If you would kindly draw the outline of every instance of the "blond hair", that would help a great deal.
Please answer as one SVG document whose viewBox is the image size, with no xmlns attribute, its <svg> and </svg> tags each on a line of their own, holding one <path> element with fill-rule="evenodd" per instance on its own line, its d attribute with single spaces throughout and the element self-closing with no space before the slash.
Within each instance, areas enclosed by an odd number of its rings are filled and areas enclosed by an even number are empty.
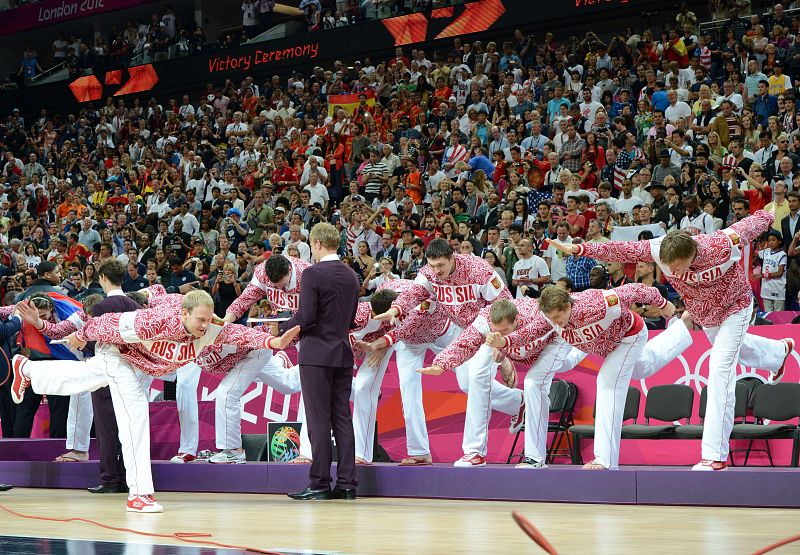
<svg viewBox="0 0 800 555">
<path fill-rule="evenodd" d="M 189 312 L 191 312 L 195 307 L 206 306 L 213 309 L 214 305 L 214 301 L 210 294 L 202 290 L 192 290 L 184 295 L 182 304 L 182 308 Z"/>
<path fill-rule="evenodd" d="M 493 324 L 498 324 L 502 322 L 513 322 L 517 318 L 518 312 L 516 305 L 511 300 L 505 299 L 496 300 L 491 306 L 490 311 L 490 319 Z"/>
<path fill-rule="evenodd" d="M 563 311 L 572 305 L 573 301 L 571 297 L 567 291 L 557 286 L 548 286 L 543 289 L 538 300 L 539 308 L 541 312 L 546 314 L 558 311 Z"/>
<path fill-rule="evenodd" d="M 327 223 L 318 223 L 312 228 L 308 242 L 319 241 L 325 249 L 334 251 L 338 250 L 340 243 L 340 235 L 335 226 Z"/>
<path fill-rule="evenodd" d="M 697 251 L 697 243 L 694 241 L 689 233 L 683 230 L 676 230 L 670 232 L 665 236 L 660 245 L 659 256 L 662 262 L 668 265 L 676 261 L 687 260 L 691 261 L 695 258 Z"/>
</svg>

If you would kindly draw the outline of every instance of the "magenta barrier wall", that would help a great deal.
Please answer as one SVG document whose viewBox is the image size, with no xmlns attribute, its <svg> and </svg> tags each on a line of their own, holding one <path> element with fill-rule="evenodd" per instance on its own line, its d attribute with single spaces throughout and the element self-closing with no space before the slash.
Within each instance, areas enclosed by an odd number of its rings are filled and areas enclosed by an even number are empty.
<svg viewBox="0 0 800 555">
<path fill-rule="evenodd" d="M 460 456 L 466 398 L 459 390 L 453 373 L 441 376 L 422 378 L 425 389 L 424 401 L 433 456 L 437 462 L 453 461 Z M 693 332 L 694 344 L 662 371 L 648 380 L 634 383 L 643 392 L 639 422 L 644 423 L 644 408 L 647 389 L 655 385 L 678 383 L 687 384 L 696 391 L 692 422 L 699 423 L 697 415 L 701 387 L 707 382 L 709 344 L 703 332 Z M 287 397 L 258 382 L 248 390 L 243 399 L 242 433 L 266 433 L 266 421 L 293 421 L 297 415 L 297 395 Z M 661 441 L 625 441 L 622 446 L 621 464 L 688 465 L 698 461 L 700 453 L 700 441 L 667 440 Z M 405 455 L 405 439 L 396 368 L 392 361 L 385 379 L 378 411 L 379 441 L 394 461 Z M 559 376 L 575 383 L 579 390 L 575 423 L 590 423 L 595 396 L 595 381 L 599 361 L 590 356 L 577 368 Z M 173 403 L 165 403 L 161 409 L 155 403 L 151 410 L 154 444 L 162 445 L 154 452 L 155 459 L 174 454 L 178 439 L 177 416 Z M 514 438 L 507 431 L 509 418 L 501 413 L 491 417 L 488 456 L 490 462 L 505 462 Z M 200 403 L 200 448 L 212 448 L 214 435 L 212 403 Z M 797 326 L 789 325 L 751 327 L 751 333 L 771 338 L 798 337 Z M 203 374 L 198 393 L 201 401 L 213 401 L 220 377 Z M 770 443 L 776 464 L 787 465 L 790 459 L 791 441 L 777 440 Z M 800 382 L 800 357 L 794 352 L 787 367 L 785 381 Z M 766 381 L 767 373 L 757 369 L 738 367 L 738 378 L 754 376 Z M 46 432 L 46 411 L 35 426 L 35 436 L 42 437 Z M 751 455 L 752 464 L 766 464 L 766 457 L 762 452 Z M 591 458 L 591 442 L 585 442 L 583 452 L 585 461 Z M 746 447 L 745 441 L 733 441 L 733 449 Z M 154 387 L 160 389 L 160 381 L 154 381 Z M 762 441 L 755 447 L 763 447 Z"/>
</svg>

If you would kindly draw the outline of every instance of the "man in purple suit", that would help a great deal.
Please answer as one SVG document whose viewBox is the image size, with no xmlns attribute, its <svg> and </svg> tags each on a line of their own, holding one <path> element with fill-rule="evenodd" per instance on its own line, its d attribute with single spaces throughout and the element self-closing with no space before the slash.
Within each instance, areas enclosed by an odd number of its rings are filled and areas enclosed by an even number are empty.
<svg viewBox="0 0 800 555">
<path fill-rule="evenodd" d="M 325 223 L 319 223 L 312 228 L 309 241 L 315 264 L 304 271 L 300 292 L 300 309 L 290 320 L 280 325 L 279 330 L 300 326 L 301 336 L 298 354 L 302 392 L 305 400 L 306 417 L 312 452 L 309 486 L 301 492 L 289 493 L 289 497 L 299 500 L 340 499 L 356 499 L 355 460 L 355 441 L 349 401 L 353 376 L 353 356 L 349 336 L 357 308 L 359 283 L 354 271 L 340 261 L 336 253 L 339 247 L 340 237 L 335 227 Z M 336 488 L 330 490 L 331 479 L 330 472 L 332 457 L 330 434 L 332 428 L 336 442 L 338 457 Z"/>
</svg>

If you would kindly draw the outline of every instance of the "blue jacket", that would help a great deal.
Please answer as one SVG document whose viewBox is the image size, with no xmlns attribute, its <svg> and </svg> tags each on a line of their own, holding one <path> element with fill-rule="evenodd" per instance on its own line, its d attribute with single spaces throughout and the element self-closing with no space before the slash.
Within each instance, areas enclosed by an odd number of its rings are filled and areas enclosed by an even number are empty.
<svg viewBox="0 0 800 555">
<path fill-rule="evenodd" d="M 769 117 L 778 114 L 778 106 L 777 97 L 768 94 L 764 96 L 756 96 L 755 100 L 753 104 L 753 109 L 755 117 L 755 121 L 756 125 L 762 125 L 765 129 L 767 126 Z"/>
</svg>

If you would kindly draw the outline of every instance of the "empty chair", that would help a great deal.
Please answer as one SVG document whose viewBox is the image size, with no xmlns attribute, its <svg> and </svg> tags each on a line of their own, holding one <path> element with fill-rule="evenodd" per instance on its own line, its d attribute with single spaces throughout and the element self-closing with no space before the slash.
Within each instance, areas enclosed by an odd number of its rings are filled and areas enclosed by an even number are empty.
<svg viewBox="0 0 800 555">
<path fill-rule="evenodd" d="M 750 424 L 735 424 L 730 439 L 766 440 L 773 439 L 793 439 L 795 443 L 792 447 L 796 452 L 798 437 L 796 433 L 798 428 L 797 423 L 785 422 L 800 417 L 800 383 L 781 383 L 774 385 L 757 387 L 752 413 L 757 422 Z M 770 465 L 774 466 L 768 442 L 767 445 L 767 453 Z M 780 422 L 775 424 L 763 424 L 765 420 Z M 744 461 L 746 466 L 749 456 L 749 448 Z"/>
<path fill-rule="evenodd" d="M 736 401 L 734 413 L 734 419 L 740 419 L 744 420 L 748 409 L 749 396 L 752 388 L 747 384 L 736 381 Z M 698 424 L 690 424 L 678 426 L 675 430 L 676 439 L 701 439 L 704 427 L 702 423 Z M 701 422 L 704 421 L 707 401 L 707 388 L 705 385 L 701 391 L 699 407 L 699 415 Z"/>
<path fill-rule="evenodd" d="M 582 459 L 580 445 L 581 438 L 593 438 L 595 431 L 595 425 L 572 425 L 569 429 L 574 441 L 572 448 L 572 464 L 582 464 Z M 623 415 L 623 421 L 631 420 L 635 423 L 639 410 L 641 393 L 637 388 L 629 386 L 626 399 Z M 593 416 L 594 418 L 596 406 L 593 410 Z"/>
<path fill-rule="evenodd" d="M 554 436 L 548 449 L 545 462 L 550 462 L 555 454 L 559 439 L 565 435 L 566 431 L 573 422 L 573 410 L 577 399 L 578 391 L 574 383 L 558 379 L 552 382 L 549 394 L 549 414 L 557 414 L 558 420 L 548 422 L 548 432 L 553 432 Z M 524 431 L 524 424 L 516 434 L 507 461 L 508 465 L 515 457 L 521 460 L 524 456 L 524 452 L 516 453 L 514 452 L 520 436 Z M 570 451 L 571 447 L 569 436 L 566 437 Z"/>
<path fill-rule="evenodd" d="M 671 422 L 685 419 L 688 425 L 691 414 L 694 394 L 691 386 L 676 384 L 672 385 L 653 386 L 649 391 L 646 399 L 645 412 L 646 424 L 630 424 L 622 427 L 622 439 L 650 439 L 673 435 L 677 426 Z M 650 425 L 650 418 L 670 424 Z"/>
</svg>

